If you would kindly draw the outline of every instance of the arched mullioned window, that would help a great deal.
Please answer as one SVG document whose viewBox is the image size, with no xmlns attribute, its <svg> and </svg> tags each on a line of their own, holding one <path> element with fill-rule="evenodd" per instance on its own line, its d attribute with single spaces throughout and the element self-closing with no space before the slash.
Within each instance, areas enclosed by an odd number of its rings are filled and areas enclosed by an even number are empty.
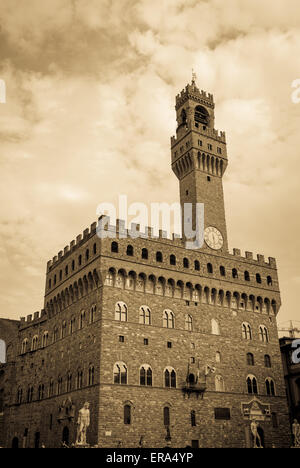
<svg viewBox="0 0 300 468">
<path fill-rule="evenodd" d="M 249 323 L 244 322 L 242 325 L 242 335 L 243 339 L 248 340 L 252 340 L 252 329 Z"/>
<path fill-rule="evenodd" d="M 115 306 L 115 320 L 126 322 L 128 318 L 128 310 L 127 305 L 123 302 L 117 302 Z"/>
<path fill-rule="evenodd" d="M 250 281 L 250 275 L 248 271 L 245 271 L 244 273 L 244 277 L 245 281 Z"/>
<path fill-rule="evenodd" d="M 152 386 L 152 371 L 151 367 L 147 364 L 143 364 L 140 368 L 140 385 L 145 386 Z"/>
<path fill-rule="evenodd" d="M 62 323 L 62 335 L 61 333 L 62 338 L 65 338 L 67 335 L 67 323 L 65 319 Z"/>
<path fill-rule="evenodd" d="M 63 389 L 63 379 L 60 375 L 58 378 L 57 385 L 57 395 L 60 395 L 62 393 Z"/>
<path fill-rule="evenodd" d="M 128 373 L 126 364 L 123 362 L 116 362 L 113 367 L 113 380 L 115 384 L 127 384 L 127 375 Z"/>
<path fill-rule="evenodd" d="M 266 368 L 270 368 L 272 367 L 271 362 L 271 357 L 269 355 L 265 355 L 264 358 L 264 363 Z"/>
<path fill-rule="evenodd" d="M 246 380 L 247 384 L 247 388 L 248 394 L 258 394 L 258 390 L 257 381 L 256 377 L 252 375 L 249 375 Z"/>
<path fill-rule="evenodd" d="M 176 264 L 176 259 L 175 255 L 171 254 L 170 257 L 170 265 L 171 265 L 175 266 Z"/>
<path fill-rule="evenodd" d="M 174 314 L 170 309 L 169 311 L 168 309 L 163 312 L 163 327 L 166 328 L 175 328 L 175 318 Z"/>
<path fill-rule="evenodd" d="M 157 253 L 156 251 L 156 261 L 159 262 L 163 262 L 163 257 L 162 252 L 158 251 Z"/>
<path fill-rule="evenodd" d="M 207 266 L 207 272 L 210 274 L 214 273 L 213 272 L 213 267 L 211 263 L 208 263 Z"/>
<path fill-rule="evenodd" d="M 185 330 L 192 331 L 193 329 L 193 319 L 191 315 L 190 314 L 186 314 L 185 317 Z"/>
<path fill-rule="evenodd" d="M 80 313 L 79 324 L 79 329 L 82 329 L 84 327 L 85 321 L 85 312 L 83 309 Z"/>
<path fill-rule="evenodd" d="M 268 396 L 275 396 L 275 384 L 272 378 L 268 377 L 265 381 L 266 388 L 266 392 Z"/>
<path fill-rule="evenodd" d="M 72 271 L 76 270 L 75 269 L 75 260 L 72 260 Z"/>
<path fill-rule="evenodd" d="M 94 385 L 95 381 L 95 371 L 94 366 L 90 364 L 89 368 L 88 379 L 88 384 L 89 386 Z"/>
<path fill-rule="evenodd" d="M 111 252 L 116 253 L 118 253 L 118 243 L 114 241 L 111 243 Z"/>
<path fill-rule="evenodd" d="M 78 260 L 78 265 L 81 266 L 82 262 L 82 255 L 79 255 Z"/>
<path fill-rule="evenodd" d="M 32 351 L 36 351 L 38 347 L 38 336 L 36 335 L 32 338 L 32 342 L 31 349 Z"/>
<path fill-rule="evenodd" d="M 34 388 L 33 386 L 29 386 L 27 392 L 27 402 L 30 403 L 33 401 Z"/>
<path fill-rule="evenodd" d="M 74 317 L 72 317 L 70 321 L 70 334 L 74 333 L 75 332 L 76 318 Z"/>
<path fill-rule="evenodd" d="M 164 372 L 164 379 L 165 387 L 174 388 L 176 388 L 176 373 L 174 369 L 170 367 L 167 367 Z"/>
<path fill-rule="evenodd" d="M 194 263 L 194 267 L 195 271 L 200 271 L 200 262 L 197 260 L 195 260 Z"/>
<path fill-rule="evenodd" d="M 224 277 L 226 276 L 225 267 L 224 266 L 220 266 L 220 275 Z"/>
<path fill-rule="evenodd" d="M 52 397 L 54 394 L 54 383 L 53 379 L 50 379 L 49 386 L 49 397 Z"/>
<path fill-rule="evenodd" d="M 261 342 L 268 343 L 269 341 L 269 337 L 267 328 L 264 325 L 260 325 L 259 330 L 259 338 Z"/>
<path fill-rule="evenodd" d="M 142 250 L 142 259 L 143 259 L 147 260 L 148 258 L 148 249 L 144 248 Z"/>
<path fill-rule="evenodd" d="M 22 403 L 23 395 L 23 391 L 21 387 L 19 387 L 17 393 L 17 404 L 21 404 Z"/>
<path fill-rule="evenodd" d="M 44 399 L 44 384 L 40 384 L 42 385 L 39 385 L 38 390 L 38 399 L 39 401 Z"/>
<path fill-rule="evenodd" d="M 46 331 L 43 333 L 42 342 L 42 346 L 43 348 L 47 346 L 48 344 L 49 335 L 48 331 Z"/>
<path fill-rule="evenodd" d="M 184 258 L 183 261 L 183 267 L 185 268 L 189 268 L 189 262 L 188 258 Z"/>
<path fill-rule="evenodd" d="M 68 276 L 69 270 L 68 265 L 66 265 L 65 268 L 65 276 Z"/>
<path fill-rule="evenodd" d="M 129 256 L 133 256 L 134 254 L 134 250 L 132 245 L 128 245 L 127 247 L 126 254 Z"/>
<path fill-rule="evenodd" d="M 254 366 L 254 355 L 251 353 L 247 353 L 247 365 L 250 366 Z"/>
<path fill-rule="evenodd" d="M 53 343 L 55 343 L 59 338 L 59 330 L 57 326 L 55 326 L 53 332 Z"/>
<path fill-rule="evenodd" d="M 95 255 L 97 252 L 97 245 L 95 242 L 93 245 L 93 254 Z"/>
<path fill-rule="evenodd" d="M 22 343 L 21 354 L 25 354 L 27 352 L 28 340 L 29 339 L 25 338 Z"/>
<path fill-rule="evenodd" d="M 139 312 L 139 322 L 140 324 L 149 325 L 151 324 L 151 311 L 149 307 L 144 305 L 140 307 Z"/>
<path fill-rule="evenodd" d="M 223 377 L 221 375 L 217 375 L 215 378 L 215 390 L 220 392 L 224 392 L 225 390 L 225 385 Z"/>
<path fill-rule="evenodd" d="M 81 389 L 83 386 L 83 373 L 82 369 L 79 368 L 77 371 L 76 382 L 76 387 L 77 389 Z"/>
<path fill-rule="evenodd" d="M 70 392 L 72 389 L 72 376 L 71 372 L 68 372 L 67 377 L 67 392 Z"/>
<path fill-rule="evenodd" d="M 96 305 L 93 305 L 90 309 L 90 324 L 94 323 L 96 318 L 96 309 L 97 311 Z"/>
<path fill-rule="evenodd" d="M 89 249 L 87 249 L 85 253 L 86 262 L 87 260 L 88 262 L 90 254 L 89 253 Z"/>
</svg>

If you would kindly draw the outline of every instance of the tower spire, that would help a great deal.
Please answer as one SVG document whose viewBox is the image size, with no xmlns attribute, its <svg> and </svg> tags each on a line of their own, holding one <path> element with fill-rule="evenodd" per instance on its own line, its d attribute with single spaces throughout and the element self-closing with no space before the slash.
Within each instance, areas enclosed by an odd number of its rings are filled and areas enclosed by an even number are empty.
<svg viewBox="0 0 300 468">
<path fill-rule="evenodd" d="M 196 85 L 197 74 L 196 73 L 192 67 L 192 85 Z"/>
</svg>

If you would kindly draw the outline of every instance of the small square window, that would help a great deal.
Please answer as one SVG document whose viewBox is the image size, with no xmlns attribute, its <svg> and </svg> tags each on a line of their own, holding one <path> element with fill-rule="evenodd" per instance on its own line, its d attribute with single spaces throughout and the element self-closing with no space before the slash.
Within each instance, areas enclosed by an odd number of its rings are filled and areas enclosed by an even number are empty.
<svg viewBox="0 0 300 468">
<path fill-rule="evenodd" d="M 148 345 L 149 343 L 149 342 L 148 338 L 144 338 L 144 345 Z"/>
<path fill-rule="evenodd" d="M 125 339 L 125 337 L 121 335 L 119 337 L 119 342 L 124 343 Z"/>
<path fill-rule="evenodd" d="M 167 342 L 167 346 L 168 348 L 172 348 L 172 342 Z"/>
</svg>

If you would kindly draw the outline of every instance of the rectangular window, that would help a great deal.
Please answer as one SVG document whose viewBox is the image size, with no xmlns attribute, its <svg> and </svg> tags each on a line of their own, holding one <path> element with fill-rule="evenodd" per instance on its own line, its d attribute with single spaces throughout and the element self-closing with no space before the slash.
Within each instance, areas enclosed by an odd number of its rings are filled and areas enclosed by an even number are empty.
<svg viewBox="0 0 300 468">
<path fill-rule="evenodd" d="M 219 147 L 217 147 L 217 152 L 218 154 L 222 154 L 222 149 Z"/>
<path fill-rule="evenodd" d="M 230 412 L 230 408 L 216 408 L 214 409 L 215 415 L 215 419 L 220 420 L 230 420 L 231 418 Z"/>
<path fill-rule="evenodd" d="M 199 440 L 192 440 L 192 448 L 199 448 Z"/>
<path fill-rule="evenodd" d="M 119 338 L 119 342 L 124 343 L 125 339 L 124 336 L 120 335 Z"/>
<path fill-rule="evenodd" d="M 172 342 L 167 342 L 167 346 L 168 348 L 172 348 Z"/>
<path fill-rule="evenodd" d="M 200 146 L 201 148 L 202 144 L 202 140 L 198 140 L 198 146 Z"/>
<path fill-rule="evenodd" d="M 190 357 L 190 363 L 193 364 L 195 363 L 195 357 Z"/>
<path fill-rule="evenodd" d="M 208 143 L 208 149 L 211 150 L 212 150 L 212 145 Z"/>
<path fill-rule="evenodd" d="M 148 338 L 144 338 L 144 345 L 148 345 L 149 343 Z"/>
</svg>

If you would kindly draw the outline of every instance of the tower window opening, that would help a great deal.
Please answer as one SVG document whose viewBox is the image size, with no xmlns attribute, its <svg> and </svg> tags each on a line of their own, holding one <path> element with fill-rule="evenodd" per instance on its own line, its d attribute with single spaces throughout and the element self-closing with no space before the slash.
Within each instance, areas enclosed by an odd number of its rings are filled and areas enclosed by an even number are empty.
<svg viewBox="0 0 300 468">
<path fill-rule="evenodd" d="M 194 115 L 195 123 L 199 123 L 197 122 L 204 124 L 204 126 L 207 126 L 209 122 L 209 114 L 207 110 L 202 106 L 196 106 Z"/>
<path fill-rule="evenodd" d="M 211 181 L 211 177 L 209 176 L 207 176 L 207 181 L 210 182 Z"/>
</svg>

